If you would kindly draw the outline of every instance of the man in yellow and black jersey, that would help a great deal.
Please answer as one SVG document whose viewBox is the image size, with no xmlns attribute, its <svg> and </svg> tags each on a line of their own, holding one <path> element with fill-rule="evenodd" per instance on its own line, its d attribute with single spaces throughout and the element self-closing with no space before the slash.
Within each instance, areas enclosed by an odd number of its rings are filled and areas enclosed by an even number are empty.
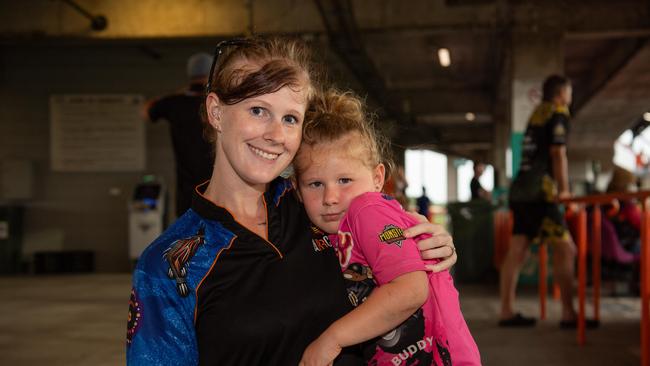
<svg viewBox="0 0 650 366">
<path fill-rule="evenodd" d="M 557 202 L 557 198 L 566 198 L 570 196 L 566 147 L 570 116 L 568 107 L 572 98 L 572 89 L 570 81 L 566 77 L 555 75 L 547 77 L 543 85 L 543 102 L 538 105 L 529 119 L 522 146 L 522 161 L 519 173 L 511 185 L 509 203 L 514 219 L 511 243 L 501 268 L 500 277 L 500 295 L 501 301 L 500 326 L 533 326 L 537 321 L 514 311 L 515 293 L 519 272 L 526 258 L 530 244 L 534 242 L 545 242 L 552 246 L 554 275 L 556 281 L 560 286 L 562 302 L 562 312 L 561 327 L 570 328 L 576 326 L 576 313 L 573 306 L 573 280 L 574 274 L 575 246 L 567 229 L 562 209 Z"/>
</svg>

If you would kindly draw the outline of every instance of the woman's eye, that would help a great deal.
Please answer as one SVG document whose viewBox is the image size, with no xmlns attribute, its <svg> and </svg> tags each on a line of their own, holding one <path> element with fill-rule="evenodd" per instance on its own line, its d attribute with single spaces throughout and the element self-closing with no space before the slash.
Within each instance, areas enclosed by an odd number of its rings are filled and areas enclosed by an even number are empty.
<svg viewBox="0 0 650 366">
<path fill-rule="evenodd" d="M 287 115 L 283 117 L 285 123 L 292 124 L 298 124 L 299 122 L 299 121 L 295 116 L 291 115 Z"/>
<path fill-rule="evenodd" d="M 260 117 L 265 115 L 265 109 L 261 107 L 252 107 L 251 106 L 250 111 L 252 115 Z"/>
</svg>

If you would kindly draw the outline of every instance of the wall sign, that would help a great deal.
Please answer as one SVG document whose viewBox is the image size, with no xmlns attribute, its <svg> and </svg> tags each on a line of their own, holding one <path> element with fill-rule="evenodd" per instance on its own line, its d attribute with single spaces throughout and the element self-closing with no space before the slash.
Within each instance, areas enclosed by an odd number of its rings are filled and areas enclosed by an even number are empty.
<svg viewBox="0 0 650 366">
<path fill-rule="evenodd" d="M 52 170 L 64 172 L 138 171 L 144 170 L 146 146 L 145 139 L 145 123 L 140 116 L 143 100 L 142 95 L 117 94 L 69 95 L 53 95 L 50 99 L 50 134 L 51 164 Z"/>
</svg>

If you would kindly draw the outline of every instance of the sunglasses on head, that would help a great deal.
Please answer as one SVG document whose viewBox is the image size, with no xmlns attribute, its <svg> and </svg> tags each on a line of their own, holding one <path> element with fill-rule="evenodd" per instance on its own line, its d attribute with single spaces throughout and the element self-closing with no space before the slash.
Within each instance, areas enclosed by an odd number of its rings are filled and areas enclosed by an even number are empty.
<svg viewBox="0 0 650 366">
<path fill-rule="evenodd" d="M 230 47 L 234 47 L 235 48 L 242 45 L 250 44 L 250 40 L 243 38 L 237 38 L 235 39 L 225 40 L 218 43 L 215 49 L 214 55 L 210 70 L 208 81 L 206 85 L 206 94 L 210 93 L 212 85 L 213 79 L 213 75 L 219 59 L 222 54 Z"/>
</svg>

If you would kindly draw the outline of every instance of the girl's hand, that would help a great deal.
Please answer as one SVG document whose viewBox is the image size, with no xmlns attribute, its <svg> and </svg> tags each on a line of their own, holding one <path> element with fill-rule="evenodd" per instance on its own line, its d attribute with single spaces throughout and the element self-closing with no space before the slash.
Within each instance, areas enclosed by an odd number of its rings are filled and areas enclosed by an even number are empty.
<svg viewBox="0 0 650 366">
<path fill-rule="evenodd" d="M 414 213 L 408 213 L 421 222 L 403 231 L 406 238 L 414 238 L 422 234 L 430 234 L 431 237 L 424 239 L 415 239 L 420 250 L 423 259 L 441 259 L 441 261 L 432 265 L 426 267 L 434 272 L 439 272 L 448 269 L 455 264 L 457 260 L 457 256 L 452 237 L 449 234 L 441 225 L 430 223 L 424 216 Z"/>
<path fill-rule="evenodd" d="M 334 359 L 338 356 L 341 351 L 341 347 L 330 337 L 328 337 L 323 334 L 308 346 L 304 352 L 301 360 L 298 366 L 332 366 Z"/>
</svg>

